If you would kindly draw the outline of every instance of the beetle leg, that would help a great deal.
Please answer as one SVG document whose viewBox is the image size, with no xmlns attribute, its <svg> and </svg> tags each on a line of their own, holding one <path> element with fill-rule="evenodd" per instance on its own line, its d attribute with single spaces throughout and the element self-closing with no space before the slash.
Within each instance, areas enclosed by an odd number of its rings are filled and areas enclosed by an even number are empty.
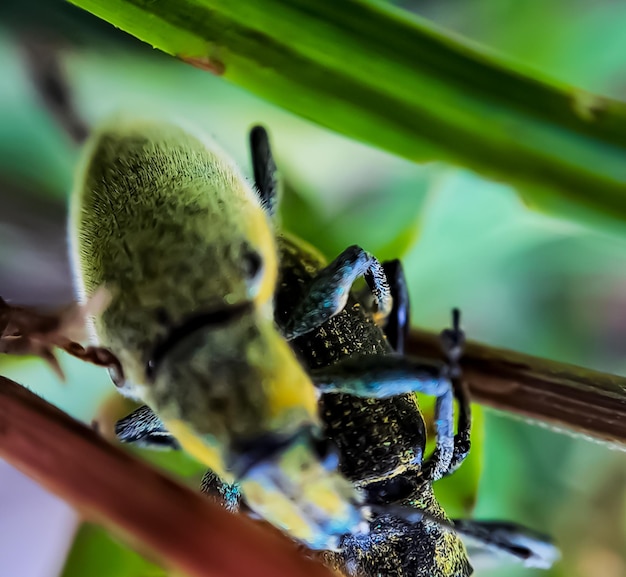
<svg viewBox="0 0 626 577">
<path fill-rule="evenodd" d="M 441 338 L 443 348 L 448 361 L 453 368 L 452 381 L 454 396 L 457 400 L 459 413 L 457 423 L 457 433 L 454 438 L 454 444 L 453 455 L 448 467 L 442 476 L 446 476 L 457 470 L 469 453 L 470 448 L 471 408 L 468 389 L 464 382 L 454 374 L 459 372 L 458 363 L 461 354 L 464 341 L 464 335 L 460 328 L 460 315 L 456 308 L 453 312 L 453 328 L 443 331 Z M 381 263 L 386 274 L 389 284 L 393 301 L 393 306 L 385 327 L 385 333 L 391 345 L 397 353 L 403 353 L 410 326 L 410 303 L 406 280 L 401 262 L 398 259 Z M 438 414 L 441 418 L 449 409 L 447 405 L 439 408 Z"/>
<path fill-rule="evenodd" d="M 127 416 L 116 423 L 115 430 L 118 440 L 143 448 L 152 449 L 180 449 L 180 445 L 167 429 L 161 420 L 149 407 L 144 405 L 140 407 Z M 241 499 L 241 493 L 238 485 L 224 482 L 212 470 L 207 470 L 201 481 L 201 492 L 218 504 L 232 512 L 238 512 Z"/>
<path fill-rule="evenodd" d="M 348 394 L 353 396 L 382 399 L 409 393 L 418 392 L 439 397 L 451 393 L 452 389 L 448 368 L 445 364 L 432 361 L 390 354 L 369 354 L 353 356 L 339 361 L 328 367 L 323 367 L 310 370 L 310 376 L 315 386 L 322 394 L 331 393 Z"/>
<path fill-rule="evenodd" d="M 560 556 L 560 552 L 549 537 L 517 524 L 503 521 L 453 520 L 455 529 L 463 538 L 472 559 L 479 560 L 480 555 L 509 557 L 521 562 L 528 567 L 549 569 Z"/>
<path fill-rule="evenodd" d="M 457 308 L 452 308 L 452 327 L 442 331 L 440 335 L 440 340 L 443 352 L 447 359 L 450 365 L 456 372 L 460 374 L 460 369 L 459 362 L 464 350 L 465 342 L 465 335 L 463 331 L 460 327 L 460 310 Z"/>
<path fill-rule="evenodd" d="M 470 405 L 466 394 L 467 390 L 461 382 L 454 378 L 452 378 L 452 387 L 443 395 L 437 398 L 435 410 L 435 421 L 437 440 L 435 449 L 428 459 L 421 465 L 420 478 L 431 482 L 436 481 L 454 472 L 462 463 L 469 453 L 470 443 L 469 437 L 471 420 L 470 415 Z M 458 434 L 454 434 L 453 400 L 455 396 L 459 401 Z"/>
<path fill-rule="evenodd" d="M 180 449 L 180 445 L 167 429 L 161 420 L 149 407 L 144 405 L 140 407 L 116 423 L 115 428 L 115 432 L 119 441 L 136 445 L 143 448 L 156 449 Z"/>
<path fill-rule="evenodd" d="M 471 408 L 469 392 L 466 384 L 462 378 L 459 362 L 463 352 L 465 341 L 465 336 L 460 326 L 460 311 L 455 308 L 452 312 L 452 328 L 442 331 L 441 336 L 442 347 L 451 368 L 453 389 L 458 405 L 457 431 L 454 441 L 454 454 L 447 470 L 443 476 L 447 476 L 457 470 L 469 453 L 471 445 L 470 435 L 471 431 Z"/>
<path fill-rule="evenodd" d="M 470 436 L 471 430 L 471 407 L 469 393 L 467 386 L 461 379 L 453 378 L 453 386 L 458 405 L 457 430 L 454 440 L 454 451 L 452 459 L 444 476 L 450 475 L 458 469 L 468 455 L 470 450 L 471 444 Z"/>
<path fill-rule="evenodd" d="M 372 355 L 354 356 L 326 367 L 311 371 L 312 380 L 321 393 L 337 393 L 374 398 L 383 398 L 415 392 L 437 396 L 435 416 L 437 440 L 435 450 L 422 466 L 420 476 L 423 480 L 435 481 L 452 472 L 460 465 L 469 452 L 471 416 L 467 390 L 462 382 L 458 362 L 463 350 L 464 336 L 459 325 L 459 312 L 455 309 L 453 313 L 453 327 L 443 332 L 441 338 L 449 365 L 442 365 L 417 359 L 393 355 Z M 458 435 L 454 434 L 454 397 L 459 401 Z"/>
<path fill-rule="evenodd" d="M 436 450 L 424 464 L 420 475 L 426 480 L 435 480 L 445 475 L 454 456 L 454 442 L 453 387 L 448 366 L 427 361 L 395 355 L 380 355 L 355 356 L 338 362 L 331 366 L 311 371 L 312 381 L 322 393 L 337 393 L 374 398 L 384 398 L 407 393 L 419 392 L 437 397 L 435 421 L 437 432 Z"/>
<path fill-rule="evenodd" d="M 76 144 L 82 144 L 86 139 L 89 133 L 88 125 L 81 117 L 76 108 L 59 55 L 59 47 L 52 42 L 44 42 L 28 37 L 21 42 L 22 49 L 31 79 L 43 103 L 48 110 L 56 119 L 64 130 Z"/>
<path fill-rule="evenodd" d="M 387 318 L 384 331 L 390 344 L 395 351 L 400 354 L 404 354 L 405 345 L 410 327 L 410 304 L 406 279 L 401 261 L 398 259 L 383 262 L 382 266 L 388 281 L 392 298 L 392 307 L 390 313 Z"/>
<path fill-rule="evenodd" d="M 448 361 L 453 394 L 448 397 L 438 399 L 435 414 L 435 418 L 437 430 L 437 445 L 433 453 L 422 465 L 420 476 L 423 480 L 435 481 L 454 472 L 468 455 L 470 448 L 471 416 L 471 409 L 468 390 L 462 379 L 459 361 L 463 351 L 465 340 L 464 334 L 460 327 L 460 311 L 455 308 L 452 312 L 452 328 L 446 329 L 442 332 L 440 337 L 444 353 Z M 453 423 L 453 410 L 452 401 L 453 397 L 457 399 L 459 410 L 457 425 L 457 434 L 454 436 Z M 439 438 L 446 439 L 446 443 L 440 443 Z M 451 438 L 453 445 L 448 444 Z"/>
<path fill-rule="evenodd" d="M 241 490 L 237 483 L 230 484 L 225 482 L 211 470 L 207 470 L 201 481 L 201 492 L 214 502 L 220 505 L 229 511 L 234 513 L 238 512 L 241 504 Z"/>
<path fill-rule="evenodd" d="M 320 271 L 312 281 L 305 296 L 295 308 L 291 317 L 283 329 L 283 335 L 290 340 L 314 330 L 343 310 L 347 302 L 352 285 L 360 275 L 364 277 L 373 294 L 377 307 L 377 314 L 384 318 L 390 314 L 392 307 L 392 298 L 384 269 L 378 260 L 358 246 L 354 245 L 345 250 L 327 266 Z"/>
<path fill-rule="evenodd" d="M 271 217 L 275 215 L 278 198 L 278 187 L 277 170 L 273 157 L 267 132 L 263 126 L 254 126 L 251 130 L 249 135 L 252 164 L 256 188 L 263 207 Z"/>
</svg>

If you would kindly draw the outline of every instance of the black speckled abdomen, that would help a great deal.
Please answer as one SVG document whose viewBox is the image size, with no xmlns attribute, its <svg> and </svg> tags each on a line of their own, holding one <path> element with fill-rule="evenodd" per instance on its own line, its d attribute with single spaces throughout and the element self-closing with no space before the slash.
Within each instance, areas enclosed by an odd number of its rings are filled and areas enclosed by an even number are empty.
<svg viewBox="0 0 626 577">
<path fill-rule="evenodd" d="M 325 435 L 338 446 L 340 457 L 340 467 L 343 473 L 355 483 L 365 482 L 386 476 L 396 470 L 414 467 L 419 469 L 423 454 L 426 435 L 424 421 L 414 394 L 380 400 L 337 394 L 326 394 L 321 398 L 320 409 L 325 429 Z M 312 369 L 331 365 L 339 360 L 353 355 L 391 353 L 391 348 L 383 332 L 374 322 L 363 306 L 352 296 L 344 310 L 317 330 L 294 340 L 293 345 L 303 363 Z M 288 311 L 293 309 L 293 303 L 303 295 L 306 284 L 324 264 L 315 253 L 300 249 L 296 243 L 285 237 L 280 237 L 278 242 L 281 255 L 281 286 L 277 292 L 276 315 L 279 324 L 285 320 Z"/>
</svg>

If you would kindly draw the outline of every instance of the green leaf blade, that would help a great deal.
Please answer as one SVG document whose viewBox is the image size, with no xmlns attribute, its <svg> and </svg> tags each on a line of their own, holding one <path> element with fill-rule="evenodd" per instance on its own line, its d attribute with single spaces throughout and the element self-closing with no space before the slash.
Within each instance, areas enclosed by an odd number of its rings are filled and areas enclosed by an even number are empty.
<svg viewBox="0 0 626 577">
<path fill-rule="evenodd" d="M 367 142 L 414 161 L 443 160 L 472 169 L 488 177 L 509 182 L 523 189 L 530 205 L 551 211 L 560 216 L 586 222 L 586 211 L 626 221 L 626 105 L 530 74 L 518 65 L 505 62 L 400 11 L 365 0 L 240 0 L 237 4 L 215 0 L 114 0 L 104 3 L 94 0 L 71 0 L 161 50 L 221 74 L 233 82 L 289 110 L 353 138 Z"/>
<path fill-rule="evenodd" d="M 107 533 L 103 528 L 90 524 L 83 524 L 79 529 L 64 568 L 62 577 L 166 577 L 167 573 L 164 569 L 151 563 L 138 554 L 119 542 Z"/>
</svg>

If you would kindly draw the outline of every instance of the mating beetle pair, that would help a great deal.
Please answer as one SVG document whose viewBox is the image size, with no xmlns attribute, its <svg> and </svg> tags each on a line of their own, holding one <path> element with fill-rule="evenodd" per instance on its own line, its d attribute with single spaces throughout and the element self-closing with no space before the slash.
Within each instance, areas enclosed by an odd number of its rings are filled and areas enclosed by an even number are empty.
<svg viewBox="0 0 626 577">
<path fill-rule="evenodd" d="M 431 483 L 460 462 L 468 448 L 469 415 L 466 400 L 462 402 L 458 442 L 454 443 L 452 417 L 452 376 L 440 367 L 393 356 L 368 307 L 348 297 L 353 278 L 366 272 L 381 317 L 389 316 L 388 331 L 398 343 L 406 326 L 402 313 L 407 307 L 400 273 L 391 274 L 396 297 L 394 314 L 383 269 L 363 251 L 351 250 L 327 268 L 296 243 L 281 239 L 277 262 L 274 232 L 267 219 L 275 205 L 274 166 L 264 130 L 252 132 L 253 163 L 259 199 L 222 155 L 174 126 L 128 122 L 108 125 L 91 141 L 74 194 L 73 235 L 75 265 L 83 298 L 104 283 L 112 292 L 112 303 L 94 325 L 100 341 L 114 351 L 130 379 L 117 383 L 130 395 L 149 402 L 182 445 L 228 481 L 234 469 L 240 478 L 246 504 L 314 549 L 337 549 L 325 556 L 327 562 L 349 574 L 468 575 L 470 568 L 457 535 L 445 529 L 445 517 L 432 494 Z M 422 416 L 410 391 L 417 389 L 437 393 L 440 428 L 436 453 L 422 466 L 425 436 Z M 160 421 L 144 410 L 126 423 L 143 441 L 169 442 Z M 204 484 L 225 491 L 234 505 L 237 493 L 232 486 L 211 475 Z M 337 444 L 343 476 L 336 473 L 332 452 L 327 456 L 323 448 L 325 437 Z M 321 391 L 324 432 L 319 440 L 309 431 L 319 424 L 317 399 Z M 295 348 L 306 358 L 298 362 L 284 339 L 295 338 Z M 361 450 L 375 452 L 379 467 L 361 458 Z M 351 341 L 360 351 L 346 347 L 346 335 L 360 335 Z M 458 351 L 449 347 L 454 365 Z M 282 335 L 274 328 L 275 319 L 282 327 Z M 366 398 L 400 395 L 388 400 Z"/>
<path fill-rule="evenodd" d="M 424 422 L 414 394 L 401 394 L 388 399 L 376 399 L 337 393 L 324 393 L 320 400 L 324 436 L 337 447 L 341 472 L 366 494 L 366 501 L 378 511 L 366 532 L 355 531 L 343 536 L 339 551 L 322 553 L 325 562 L 342 573 L 367 577 L 381 575 L 425 575 L 446 577 L 470 575 L 471 568 L 459 536 L 447 527 L 447 518 L 432 493 L 432 482 L 457 468 L 469 450 L 470 411 L 466 391 L 457 378 L 455 384 L 460 410 L 457 436 L 453 438 L 452 391 L 448 382 L 438 402 L 439 436 L 434 456 L 423 462 L 426 436 Z M 382 269 L 389 282 L 393 306 L 386 319 L 386 337 L 374 320 L 375 313 L 363 298 L 353 294 L 339 313 L 316 329 L 296 338 L 292 343 L 300 358 L 318 383 L 335 380 L 356 374 L 369 383 L 364 388 L 384 386 L 392 379 L 400 380 L 402 388 L 416 376 L 441 374 L 439 367 L 402 358 L 392 352 L 402 353 L 409 318 L 409 301 L 401 265 L 394 261 L 383 265 Z M 328 281 L 328 271 L 337 271 L 336 262 L 327 267 L 315 250 L 293 237 L 285 235 L 278 238 L 280 272 L 275 301 L 276 321 L 286 335 L 293 330 L 292 311 L 311 291 L 311 287 Z M 554 551 L 542 538 L 511 524 L 464 521 L 459 525 L 466 537 L 473 536 L 479 547 L 495 550 L 529 563 L 548 564 Z M 117 431 L 122 440 L 150 446 L 177 445 L 154 414 L 144 406 L 118 424 Z M 236 485 L 225 483 L 210 471 L 203 479 L 203 490 L 231 510 L 238 510 L 241 496 Z M 454 375 L 463 340 L 456 317 L 453 329 L 443 332 L 444 347 L 450 357 L 450 373 Z M 258 128 L 252 131 L 252 152 L 255 175 L 259 173 L 259 164 L 270 149 L 265 132 Z M 256 176 L 256 184 L 266 207 L 275 207 L 274 186 L 269 194 Z M 409 510 L 415 511 L 414 519 L 410 519 Z"/>
<path fill-rule="evenodd" d="M 279 269 L 273 228 L 261 201 L 229 162 L 202 141 L 174 126 L 137 121 L 102 126 L 89 143 L 74 194 L 72 209 L 74 260 L 81 296 L 89 297 L 102 285 L 110 288 L 111 302 L 93 325 L 99 341 L 119 359 L 127 377 L 120 389 L 151 407 L 182 446 L 226 481 L 237 479 L 249 508 L 314 549 L 336 549 L 342 536 L 364 529 L 371 513 L 361 502 L 362 494 L 336 468 L 333 460 L 319 455 L 320 436 L 317 398 L 320 393 L 340 393 L 363 397 L 383 398 L 418 390 L 439 396 L 440 447 L 432 461 L 434 476 L 444 472 L 453 458 L 452 415 L 452 384 L 445 365 L 412 361 L 384 354 L 347 357 L 311 370 L 297 359 L 284 336 L 292 339 L 315 330 L 344 309 L 353 282 L 363 274 L 371 286 L 378 313 L 385 317 L 390 313 L 392 300 L 382 265 L 361 249 L 353 246 L 318 272 L 292 307 L 282 335 L 276 328 L 274 296 Z"/>
</svg>

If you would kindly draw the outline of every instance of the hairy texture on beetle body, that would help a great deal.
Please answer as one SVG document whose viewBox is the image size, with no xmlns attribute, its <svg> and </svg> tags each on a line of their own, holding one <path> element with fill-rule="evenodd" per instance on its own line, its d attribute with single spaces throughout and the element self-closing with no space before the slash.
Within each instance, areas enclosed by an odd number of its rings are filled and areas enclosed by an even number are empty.
<svg viewBox="0 0 626 577">
<path fill-rule="evenodd" d="M 218 150 L 175 126 L 138 121 L 116 122 L 105 126 L 90 139 L 74 192 L 71 218 L 74 231 L 72 240 L 75 270 L 80 270 L 78 292 L 83 296 L 92 294 L 96 287 L 106 284 L 115 295 L 96 331 L 116 352 L 133 378 L 142 372 L 145 357 L 155 340 L 163 336 L 167 328 L 159 317 L 160 310 L 167 313 L 166 323 L 178 324 L 190 313 L 248 299 L 256 301 L 260 307 L 269 304 L 276 280 L 276 257 L 272 229 L 252 190 L 232 163 Z M 261 269 L 250 275 L 250 254 L 258 255 Z"/>
</svg>

